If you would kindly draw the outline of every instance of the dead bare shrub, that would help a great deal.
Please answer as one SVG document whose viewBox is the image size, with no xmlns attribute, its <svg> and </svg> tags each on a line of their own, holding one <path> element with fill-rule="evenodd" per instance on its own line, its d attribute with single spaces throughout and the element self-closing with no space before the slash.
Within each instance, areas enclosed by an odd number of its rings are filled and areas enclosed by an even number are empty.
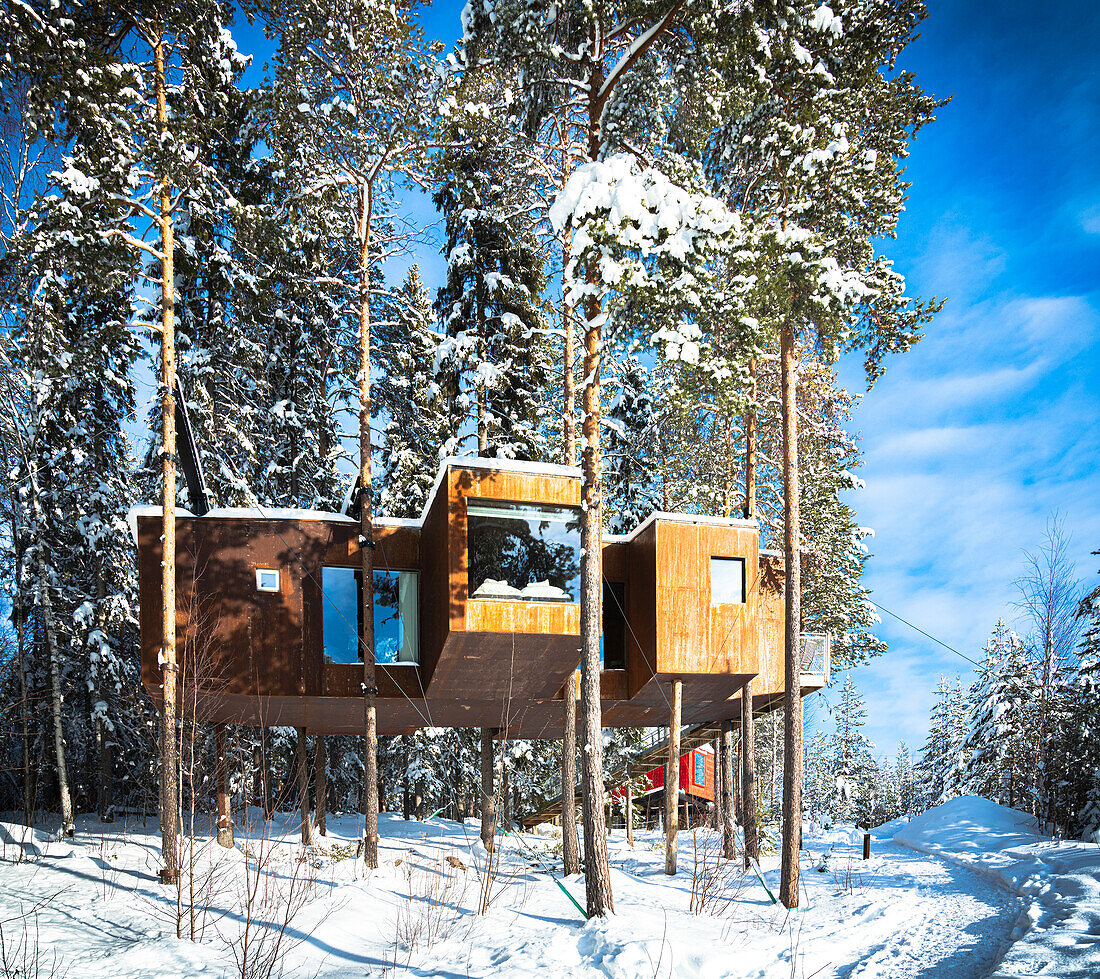
<svg viewBox="0 0 1100 979">
<path fill-rule="evenodd" d="M 744 886 L 744 873 L 739 862 L 723 857 L 723 841 L 720 833 L 697 829 L 692 831 L 693 851 L 693 871 L 689 907 L 693 914 L 707 914 L 718 917 L 723 916 L 738 899 Z"/>
<path fill-rule="evenodd" d="M 443 936 L 449 934 L 459 922 L 464 912 L 464 901 L 469 881 L 465 868 L 459 869 L 448 859 L 436 864 L 423 864 L 414 859 L 407 859 L 401 865 L 405 881 L 406 898 L 399 906 L 395 922 L 393 966 L 396 970 L 399 955 L 404 958 L 406 967 L 417 950 L 425 951 Z"/>
<path fill-rule="evenodd" d="M 246 825 L 245 835 L 250 841 L 241 847 L 244 858 L 236 894 L 234 917 L 240 922 L 237 932 L 223 937 L 235 964 L 234 974 L 242 979 L 279 979 L 288 975 L 284 958 L 293 949 L 308 939 L 311 933 L 298 927 L 296 922 L 302 909 L 317 895 L 318 877 L 316 863 L 306 854 L 282 856 L 279 846 L 268 836 L 267 821 L 254 825 Z M 257 829 L 255 836 L 250 829 Z"/>
</svg>

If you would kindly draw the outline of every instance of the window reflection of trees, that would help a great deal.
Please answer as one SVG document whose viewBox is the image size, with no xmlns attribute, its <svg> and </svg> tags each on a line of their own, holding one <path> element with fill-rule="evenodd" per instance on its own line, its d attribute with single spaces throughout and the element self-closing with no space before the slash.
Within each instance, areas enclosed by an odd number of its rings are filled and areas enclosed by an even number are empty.
<svg viewBox="0 0 1100 979">
<path fill-rule="evenodd" d="M 398 661 L 402 641 L 399 596 L 399 573 L 390 571 L 375 571 L 373 575 L 376 661 L 390 663 Z"/>
<path fill-rule="evenodd" d="M 502 516 L 471 516 L 468 521 L 469 545 L 470 593 L 474 593 L 488 579 L 504 581 L 514 588 L 520 589 L 537 582 L 548 581 L 550 585 L 563 591 L 566 596 L 563 600 L 576 601 L 576 588 L 579 575 L 579 519 L 563 509 L 564 520 L 526 520 L 519 511 L 513 516 L 502 509 Z"/>
</svg>

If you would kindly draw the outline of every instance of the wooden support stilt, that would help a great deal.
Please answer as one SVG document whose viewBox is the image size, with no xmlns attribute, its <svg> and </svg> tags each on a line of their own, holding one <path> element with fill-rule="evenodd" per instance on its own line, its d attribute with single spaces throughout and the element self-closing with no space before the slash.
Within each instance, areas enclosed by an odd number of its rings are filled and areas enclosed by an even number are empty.
<svg viewBox="0 0 1100 979">
<path fill-rule="evenodd" d="M 680 740 L 682 685 L 681 679 L 673 679 L 671 686 L 669 741 L 665 775 L 665 831 L 666 857 L 665 874 L 674 876 L 677 871 L 677 846 Z"/>
<path fill-rule="evenodd" d="M 297 758 L 299 798 L 299 804 L 301 816 L 301 836 L 303 845 L 313 845 L 309 790 L 309 775 L 306 757 L 306 729 L 302 727 L 297 727 Z"/>
<path fill-rule="evenodd" d="M 758 860 L 759 856 L 756 819 L 755 758 L 753 714 L 753 684 L 751 678 L 743 685 L 741 697 L 741 744 L 742 778 L 742 812 L 744 843 L 744 864 L 747 870 L 750 860 Z"/>
<path fill-rule="evenodd" d="M 232 848 L 234 844 L 233 826 L 226 763 L 226 733 L 224 724 L 216 724 L 214 728 L 215 760 L 215 774 L 217 801 L 217 819 L 216 836 L 218 844 L 226 848 Z"/>
<path fill-rule="evenodd" d="M 325 735 L 315 735 L 315 756 L 314 765 L 316 790 L 316 827 L 320 836 L 327 836 L 327 751 Z"/>
<path fill-rule="evenodd" d="M 626 837 L 628 846 L 633 848 L 633 789 L 629 772 L 628 772 L 626 785 L 625 810 Z"/>
</svg>

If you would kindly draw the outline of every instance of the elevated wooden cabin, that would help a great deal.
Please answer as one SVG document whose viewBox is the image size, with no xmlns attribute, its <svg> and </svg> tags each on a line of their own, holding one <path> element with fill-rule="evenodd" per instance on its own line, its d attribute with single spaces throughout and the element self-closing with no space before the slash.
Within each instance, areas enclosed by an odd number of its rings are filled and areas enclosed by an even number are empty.
<svg viewBox="0 0 1100 979">
<path fill-rule="evenodd" d="M 493 727 L 513 736 L 557 738 L 561 726 L 563 696 L 574 696 L 579 659 L 580 473 L 577 468 L 465 457 L 446 460 L 418 520 L 375 519 L 373 543 L 365 540 L 359 520 L 346 514 L 261 508 L 211 510 L 200 516 L 177 511 L 177 629 L 185 704 L 203 720 L 221 723 L 300 726 L 321 734 L 354 734 L 363 731 L 359 548 L 373 544 L 379 734 L 400 734 L 425 726 Z M 683 681 L 684 724 L 734 718 L 743 682 L 754 677 L 754 701 L 766 705 L 783 693 L 782 562 L 760 551 L 756 522 L 658 513 L 625 537 L 605 537 L 601 692 L 605 727 L 668 724 L 668 688 L 673 678 Z M 161 516 L 156 506 L 132 509 L 129 520 L 138 547 L 143 683 L 159 702 Z M 819 673 L 803 678 L 803 694 L 828 682 L 826 662 Z"/>
</svg>

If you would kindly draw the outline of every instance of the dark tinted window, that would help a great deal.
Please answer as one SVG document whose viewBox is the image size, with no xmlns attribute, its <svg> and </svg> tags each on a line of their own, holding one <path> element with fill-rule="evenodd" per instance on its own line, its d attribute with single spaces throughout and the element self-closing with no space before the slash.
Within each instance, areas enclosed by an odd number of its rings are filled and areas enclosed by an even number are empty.
<svg viewBox="0 0 1100 979">
<path fill-rule="evenodd" d="M 605 582 L 603 588 L 603 610 L 602 629 L 600 639 L 600 662 L 604 669 L 626 669 L 625 655 L 627 622 L 626 617 L 625 584 L 621 582 Z"/>
</svg>

